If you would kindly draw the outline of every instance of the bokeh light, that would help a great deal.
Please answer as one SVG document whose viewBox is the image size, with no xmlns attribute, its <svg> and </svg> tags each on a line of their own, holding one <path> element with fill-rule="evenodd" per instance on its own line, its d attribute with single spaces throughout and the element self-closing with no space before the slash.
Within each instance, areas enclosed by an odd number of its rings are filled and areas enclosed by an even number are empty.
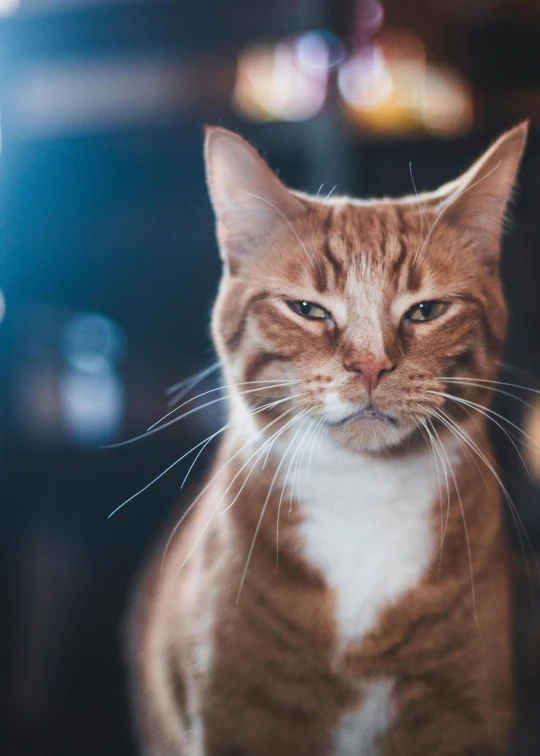
<svg viewBox="0 0 540 756">
<path fill-rule="evenodd" d="M 343 42 L 333 33 L 325 30 L 309 31 L 299 36 L 296 41 L 295 46 L 296 55 L 299 65 L 303 68 L 307 70 L 311 68 L 332 68 L 338 65 L 342 62 L 345 56 L 345 48 Z"/>
<path fill-rule="evenodd" d="M 5 317 L 6 307 L 6 303 L 4 294 L 2 290 L 0 288 L 0 322 L 1 324 Z"/>
<path fill-rule="evenodd" d="M 75 369 L 88 374 L 99 373 L 115 365 L 122 356 L 125 350 L 125 339 L 122 329 L 113 321 L 100 313 L 78 313 L 70 318 L 65 325 L 61 335 L 61 344 L 63 353 L 67 363 Z"/>
<path fill-rule="evenodd" d="M 338 85 L 343 98 L 352 108 L 357 109 L 361 112 L 370 110 L 387 101 L 393 91 L 393 82 L 392 77 L 379 46 L 375 44 L 361 50 L 340 67 L 338 78 Z"/>
<path fill-rule="evenodd" d="M 19 8 L 20 4 L 20 0 L 0 0 L 0 16 L 8 16 L 16 12 Z"/>
<path fill-rule="evenodd" d="M 125 394 L 123 383 L 116 369 L 116 364 L 125 352 L 125 336 L 119 325 L 100 313 L 76 313 L 66 323 L 61 334 L 61 346 L 68 367 L 62 373 L 60 381 L 61 407 L 65 425 L 71 437 L 77 444 L 90 447 L 110 441 L 119 432 L 124 414 Z"/>
<path fill-rule="evenodd" d="M 430 133 L 437 136 L 450 136 L 465 133 L 473 126 L 473 99 L 471 90 L 466 80 L 456 69 L 435 63 L 428 63 L 424 44 L 417 34 L 406 28 L 387 27 L 378 35 L 375 42 L 370 41 L 360 46 L 352 56 L 340 66 L 337 80 L 346 115 L 352 123 L 368 132 L 385 134 Z"/>
<path fill-rule="evenodd" d="M 303 121 L 314 117 L 322 110 L 326 99 L 328 80 L 328 69 L 338 64 L 344 54 L 343 47 L 335 36 L 325 32 L 310 32 L 301 36 L 276 43 L 258 43 L 247 48 L 238 56 L 236 80 L 232 100 L 233 108 L 246 119 L 256 121 Z"/>
</svg>

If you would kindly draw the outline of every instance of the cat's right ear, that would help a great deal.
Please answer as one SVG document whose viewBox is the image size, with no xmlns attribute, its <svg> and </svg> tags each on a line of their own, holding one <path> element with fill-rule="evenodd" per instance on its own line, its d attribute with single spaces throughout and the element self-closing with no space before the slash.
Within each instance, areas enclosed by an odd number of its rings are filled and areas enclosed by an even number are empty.
<svg viewBox="0 0 540 756">
<path fill-rule="evenodd" d="M 288 223 L 305 211 L 303 203 L 284 186 L 254 149 L 243 139 L 230 131 L 217 127 L 206 127 L 205 158 L 207 185 L 216 217 L 218 240 L 222 256 L 231 271 L 235 273 L 247 257 L 257 253 L 264 239 L 278 223 Z"/>
</svg>

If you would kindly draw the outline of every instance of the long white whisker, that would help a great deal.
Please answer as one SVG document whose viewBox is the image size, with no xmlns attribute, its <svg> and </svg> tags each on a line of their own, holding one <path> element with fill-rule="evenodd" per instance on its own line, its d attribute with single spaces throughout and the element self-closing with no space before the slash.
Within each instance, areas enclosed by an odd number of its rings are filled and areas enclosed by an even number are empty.
<svg viewBox="0 0 540 756">
<path fill-rule="evenodd" d="M 165 392 L 167 396 L 168 396 L 184 388 L 184 395 L 190 391 L 201 382 L 209 375 L 219 369 L 221 364 L 219 360 L 208 367 L 202 370 L 198 373 L 190 377 L 178 382 L 167 388 Z"/>
<path fill-rule="evenodd" d="M 167 413 L 160 419 L 152 424 L 147 430 L 148 433 L 171 415 L 177 412 L 185 406 L 206 395 L 220 391 L 223 391 L 231 385 L 229 384 L 225 384 L 222 386 L 216 387 L 203 392 L 198 395 L 187 400 Z M 272 389 L 287 386 L 300 381 L 285 381 L 275 382 L 267 382 L 272 385 L 267 385 L 260 387 L 239 392 L 238 395 L 242 395 L 264 391 L 268 389 Z M 235 386 L 240 386 L 250 384 L 255 382 L 247 382 L 245 383 L 231 384 Z M 225 395 L 214 401 L 221 401 L 228 398 L 229 394 Z M 267 383 L 265 380 L 259 383 Z"/>
<path fill-rule="evenodd" d="M 218 398 L 202 404 L 190 410 L 171 420 L 149 430 L 139 435 L 127 440 L 113 444 L 105 445 L 100 448 L 104 449 L 119 448 L 136 442 L 161 431 L 170 426 L 201 410 L 218 403 L 227 399 L 229 395 L 225 395 Z M 239 392 L 239 396 L 256 391 L 262 390 L 266 390 L 267 387 L 263 389 L 252 390 L 244 392 Z"/>
<path fill-rule="evenodd" d="M 501 370 L 505 371 L 523 380 L 526 380 L 537 386 L 540 385 L 537 378 L 527 371 L 504 361 L 500 360 L 496 362 L 501 369 Z M 528 389 L 530 387 L 523 386 L 524 389 Z"/>
<path fill-rule="evenodd" d="M 447 496 L 446 518 L 444 524 L 441 541 L 439 560 L 439 576 L 442 565 L 444 543 L 449 523 L 450 509 L 450 484 L 448 476 L 448 471 L 452 467 L 442 440 L 430 419 L 427 419 L 436 442 L 436 447 L 438 450 L 444 475 L 445 476 Z"/>
<path fill-rule="evenodd" d="M 279 525 L 282 501 L 287 480 L 292 464 L 292 458 L 291 460 L 282 487 L 277 510 L 276 529 L 276 574 L 277 574 L 279 563 Z M 294 443 L 296 437 L 300 431 L 302 426 L 302 424 L 294 435 L 287 447 L 276 470 L 267 494 L 267 500 L 271 494 L 280 471 L 281 467 Z"/>
<path fill-rule="evenodd" d="M 332 187 L 332 188 L 328 193 L 323 202 L 323 204 L 326 204 L 327 203 L 329 199 L 337 188 L 337 184 Z"/>
<path fill-rule="evenodd" d="M 223 493 L 216 506 L 195 540 L 181 564 L 178 571 L 180 572 L 189 559 L 216 515 L 224 499 L 236 480 L 255 455 L 258 457 L 250 470 L 239 491 L 236 495 L 231 503 L 221 512 L 223 513 L 230 509 L 236 501 L 247 482 L 254 468 L 264 453 L 266 444 L 271 443 L 298 419 L 298 414 L 292 420 L 288 421 L 284 427 L 279 429 L 272 437 L 256 450 L 240 468 L 232 479 Z"/>
<path fill-rule="evenodd" d="M 194 458 L 184 478 L 180 487 L 183 488 L 194 466 L 206 447 L 214 437 L 210 436 Z M 269 403 L 249 412 L 249 415 L 252 416 L 267 409 L 271 409 L 281 403 L 281 400 L 277 400 Z M 222 427 L 222 431 L 230 427 L 238 422 L 238 420 L 234 420 Z"/>
<path fill-rule="evenodd" d="M 236 458 L 258 437 L 288 414 L 294 411 L 294 407 L 287 410 L 271 421 L 251 437 L 220 467 L 201 490 L 180 518 L 174 527 L 165 546 L 162 562 L 162 568 L 172 540 L 181 525 L 203 495 L 210 487 L 216 479 L 229 465 L 232 461 Z M 230 483 L 223 495 L 224 497 L 240 473 L 260 450 L 261 446 L 255 453 L 251 455 L 243 465 Z M 196 542 L 181 566 L 183 566 L 200 539 L 202 532 Z M 209 523 L 208 522 L 203 531 L 204 531 Z M 296 396 L 302 396 L 302 394 Z"/>
<path fill-rule="evenodd" d="M 531 476 L 523 458 L 515 442 L 508 432 L 495 418 L 499 418 L 515 429 L 531 442 L 532 442 L 537 449 L 540 449 L 540 446 L 533 437 L 524 431 L 517 425 L 504 416 L 485 406 L 464 398 L 451 395 L 444 392 L 438 392 L 428 391 L 427 393 L 437 394 L 455 402 L 461 405 L 470 407 L 477 410 L 501 429 L 511 441 L 520 457 L 527 472 Z"/>
<path fill-rule="evenodd" d="M 412 162 L 409 162 L 409 170 L 410 176 L 418 206 L 420 217 L 420 238 L 418 246 L 413 257 L 412 265 L 414 265 L 420 247 L 423 242 L 422 238 L 423 234 L 423 225 L 425 217 L 424 213 L 418 194 L 417 189 L 413 175 L 412 168 Z M 428 235 L 429 233 L 429 223 L 426 218 L 426 222 L 428 222 Z"/>
<path fill-rule="evenodd" d="M 528 391 L 540 395 L 540 391 L 520 384 L 496 380 L 491 380 L 473 377 L 461 376 L 458 377 L 454 376 L 439 376 L 440 380 L 459 382 L 468 382 L 495 385 L 501 385 Z M 514 396 L 514 394 L 510 394 L 510 396 Z"/>
<path fill-rule="evenodd" d="M 454 433 L 453 429 L 449 428 L 458 442 L 458 443 L 463 450 L 469 460 L 471 460 L 477 469 L 485 485 L 486 489 L 488 489 L 487 482 L 484 475 L 475 458 L 467 447 L 463 445 L 463 441 Z M 462 407 L 476 427 L 480 431 L 482 431 L 476 419 L 468 409 L 467 407 Z M 441 413 L 450 420 L 453 418 L 441 408 L 438 409 L 439 413 Z M 441 420 L 440 415 L 437 419 Z"/>
<path fill-rule="evenodd" d="M 301 448 L 301 444 L 298 444 L 296 448 L 293 453 L 287 474 L 284 484 L 283 488 L 285 488 L 287 479 L 289 473 L 293 467 L 294 462 L 298 459 L 298 453 Z M 292 500 L 294 495 L 295 473 L 293 469 L 292 482 L 289 493 L 289 514 L 292 509 Z M 295 438 L 301 431 L 303 427 L 303 422 L 295 435 Z"/>
<path fill-rule="evenodd" d="M 422 428 L 428 433 L 428 440 L 430 444 L 436 467 L 437 481 L 439 493 L 440 528 L 440 542 L 438 551 L 440 555 L 439 566 L 439 570 L 441 565 L 444 539 L 444 522 L 443 505 L 441 485 L 439 474 L 439 464 L 446 480 L 447 506 L 447 512 L 449 509 L 449 496 L 448 481 L 442 458 L 439 450 L 436 445 L 435 440 L 427 426 L 427 420 L 422 420 L 420 425 L 417 426 L 422 433 Z"/>
<path fill-rule="evenodd" d="M 458 434 L 463 440 L 478 456 L 494 477 L 498 484 L 509 507 L 516 529 L 522 550 L 524 551 L 521 532 L 526 541 L 527 545 L 534 560 L 539 577 L 540 577 L 540 566 L 528 535 L 518 510 L 502 480 L 490 461 L 479 447 L 461 427 L 443 410 L 439 409 L 434 411 L 437 418 L 447 426 L 451 425 L 454 432 Z"/>
<path fill-rule="evenodd" d="M 474 573 L 470 540 L 465 515 L 463 503 L 454 472 L 453 468 L 449 463 L 449 469 L 454 485 L 461 513 L 469 562 L 471 589 L 471 595 L 476 626 L 481 638 L 482 636 L 477 612 L 475 587 L 474 580 Z"/>
<path fill-rule="evenodd" d="M 315 423 L 313 427 L 313 436 L 310 448 L 308 459 L 308 471 L 311 467 L 311 464 L 314 446 L 316 441 L 319 439 L 317 434 L 320 427 L 324 421 L 323 418 L 319 418 Z"/>
<path fill-rule="evenodd" d="M 233 424 L 233 422 L 229 422 L 220 429 L 212 434 L 207 438 L 197 444 L 180 457 L 146 485 L 130 497 L 123 502 L 108 515 L 108 519 L 109 519 L 131 501 L 143 493 L 147 490 L 190 454 L 201 446 L 205 446 L 210 441 Z M 276 402 L 279 404 L 294 398 L 292 397 L 287 397 Z M 267 408 L 267 404 L 261 408 L 259 408 L 251 414 L 254 414 Z"/>
<path fill-rule="evenodd" d="M 529 479 L 533 480 L 524 458 L 519 448 L 515 438 L 504 426 L 493 417 L 492 417 L 487 413 L 488 408 L 479 405 L 471 408 L 482 416 L 494 423 L 505 435 L 513 446 L 518 455 L 529 478 Z M 456 401 L 456 403 L 464 409 L 474 421 L 472 416 L 465 403 L 461 401 Z"/>
<path fill-rule="evenodd" d="M 259 530 L 271 495 L 272 487 L 269 490 L 262 508 L 246 560 L 236 599 L 236 603 L 238 603 L 243 587 L 252 555 Z M 305 410 L 292 420 L 296 422 L 307 414 L 308 410 Z M 295 432 L 295 437 L 300 429 Z"/>
<path fill-rule="evenodd" d="M 309 424 L 307 428 L 301 443 L 302 451 L 298 459 L 297 472 L 297 498 L 299 503 L 301 501 L 300 486 L 301 476 L 303 467 L 302 467 L 304 458 L 307 450 L 307 442 L 310 433 L 313 434 L 314 429 L 316 426 L 318 421 L 314 421 L 308 418 L 308 422 Z"/>
<path fill-rule="evenodd" d="M 279 429 L 267 440 L 262 444 L 259 448 L 247 461 L 248 462 L 252 459 L 255 454 L 259 454 L 260 459 L 266 452 L 266 447 L 268 446 L 270 450 L 279 436 L 284 432 L 292 425 L 296 422 L 298 418 L 306 414 L 307 410 L 304 410 L 286 423 L 283 427 Z M 221 511 L 223 513 L 227 512 L 233 505 L 237 497 Z"/>
<path fill-rule="evenodd" d="M 222 514 L 228 511 L 235 503 L 238 499 L 247 483 L 253 471 L 265 452 L 265 447 L 268 446 L 268 450 L 267 454 L 270 452 L 275 442 L 279 437 L 284 432 L 294 423 L 296 418 L 293 418 L 293 420 L 289 421 L 285 426 L 274 433 L 271 438 L 262 444 L 256 452 L 257 457 L 249 471 L 239 490 L 229 505 L 222 510 Z M 236 475 L 231 482 L 232 484 L 236 478 Z M 238 472 L 241 472 L 243 468 L 242 469 Z"/>
<path fill-rule="evenodd" d="M 540 415 L 540 411 L 529 402 L 518 396 L 503 389 L 497 388 L 495 384 L 506 385 L 510 386 L 514 385 L 518 388 L 525 388 L 514 384 L 505 384 L 501 382 L 485 381 L 483 379 L 475 380 L 464 379 L 442 378 L 441 380 L 466 387 L 470 386 L 484 389 L 494 391 L 502 395 L 507 396 L 517 401 L 527 407 L 536 414 Z M 534 392 L 539 394 L 540 392 Z"/>
</svg>

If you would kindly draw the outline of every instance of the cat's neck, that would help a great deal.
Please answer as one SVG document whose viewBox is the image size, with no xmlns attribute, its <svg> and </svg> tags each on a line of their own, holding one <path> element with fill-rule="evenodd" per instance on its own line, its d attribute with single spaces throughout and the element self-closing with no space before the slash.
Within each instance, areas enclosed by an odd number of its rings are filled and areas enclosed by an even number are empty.
<svg viewBox="0 0 540 756">
<path fill-rule="evenodd" d="M 440 456 L 426 445 L 413 446 L 399 454 L 376 455 L 359 453 L 340 446 L 323 431 L 300 429 L 292 427 L 270 446 L 275 488 L 284 508 L 289 509 L 297 526 L 298 542 L 305 560 L 319 571 L 335 594 L 339 646 L 343 648 L 351 641 L 357 641 L 373 629 L 384 607 L 396 601 L 419 582 L 427 571 L 437 550 L 438 520 L 434 510 L 460 460 L 459 447 L 455 439 L 441 437 Z M 252 438 L 257 429 L 252 419 L 236 431 L 244 438 Z M 261 446 L 262 438 L 271 438 L 271 429 L 248 445 L 250 455 Z"/>
</svg>

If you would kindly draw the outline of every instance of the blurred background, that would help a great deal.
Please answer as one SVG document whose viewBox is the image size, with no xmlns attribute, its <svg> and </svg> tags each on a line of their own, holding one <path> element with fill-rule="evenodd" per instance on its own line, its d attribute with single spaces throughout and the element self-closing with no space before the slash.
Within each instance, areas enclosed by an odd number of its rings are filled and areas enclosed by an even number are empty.
<svg viewBox="0 0 540 756">
<path fill-rule="evenodd" d="M 410 165 L 419 191 L 456 177 L 504 129 L 530 116 L 532 133 L 522 171 L 513 227 L 505 242 L 503 276 L 512 316 L 503 380 L 537 389 L 540 376 L 540 2 L 529 0 L 197 0 L 0 0 L 0 494 L 2 503 L 0 604 L 1 752 L 11 755 L 70 756 L 134 753 L 125 680 L 122 637 L 129 590 L 155 536 L 170 519 L 190 457 L 107 520 L 108 514 L 214 429 L 221 419 L 220 402 L 195 413 L 168 429 L 120 449 L 104 451 L 100 447 L 141 433 L 167 411 L 166 388 L 214 363 L 208 317 L 220 271 L 202 165 L 202 124 L 222 124 L 250 138 L 289 185 L 314 193 L 395 194 L 412 192 Z M 537 756 L 540 752 L 540 589 L 532 552 L 540 553 L 540 455 L 509 425 L 527 461 L 529 476 L 507 437 L 498 430 L 495 440 L 506 482 L 531 541 L 522 548 L 510 518 L 508 530 L 512 551 L 520 714 L 513 754 Z M 540 442 L 537 394 L 511 387 L 497 399 L 496 410 Z M 209 458 L 204 454 L 192 472 L 193 483 L 203 473 Z M 207 391 L 220 380 L 210 373 L 198 386 Z"/>
</svg>

